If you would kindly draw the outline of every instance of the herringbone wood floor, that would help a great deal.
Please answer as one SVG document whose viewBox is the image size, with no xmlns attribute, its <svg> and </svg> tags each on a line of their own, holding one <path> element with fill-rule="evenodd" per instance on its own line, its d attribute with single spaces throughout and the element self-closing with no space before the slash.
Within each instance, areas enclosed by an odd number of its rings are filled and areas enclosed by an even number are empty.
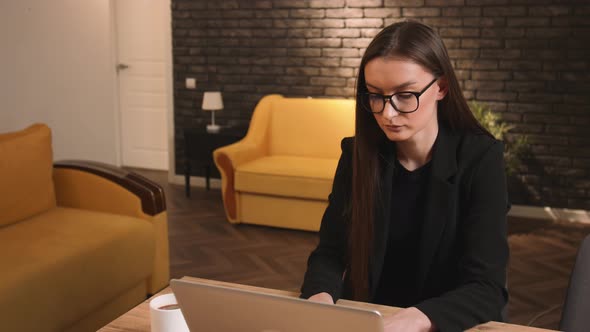
<svg viewBox="0 0 590 332">
<path fill-rule="evenodd" d="M 220 191 L 214 189 L 207 191 L 203 188 L 192 188 L 192 198 L 184 197 L 184 186 L 167 184 L 165 172 L 134 170 L 163 185 L 167 196 L 172 277 L 191 276 L 287 290 L 298 290 L 305 270 L 307 257 L 316 244 L 318 234 L 314 233 L 245 225 L 233 225 L 225 221 Z M 555 309 L 533 322 L 533 326 L 556 329 L 561 315 L 561 307 L 578 246 L 584 236 L 590 233 L 590 228 L 586 225 L 544 223 L 533 220 L 517 220 L 512 217 L 509 221 L 509 240 L 511 252 L 508 274 L 510 296 L 509 309 L 509 320 L 513 323 L 526 325 L 531 319 L 550 308 Z"/>
</svg>

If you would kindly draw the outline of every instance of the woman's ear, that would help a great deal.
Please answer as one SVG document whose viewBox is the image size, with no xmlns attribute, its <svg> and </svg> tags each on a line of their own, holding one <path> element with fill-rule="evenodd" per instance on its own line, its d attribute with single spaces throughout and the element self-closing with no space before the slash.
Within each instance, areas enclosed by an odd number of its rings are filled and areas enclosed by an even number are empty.
<svg viewBox="0 0 590 332">
<path fill-rule="evenodd" d="M 436 100 L 442 100 L 447 95 L 449 86 L 448 85 L 448 81 L 445 76 L 443 76 L 439 78 L 437 82 L 438 89 L 437 93 Z"/>
</svg>

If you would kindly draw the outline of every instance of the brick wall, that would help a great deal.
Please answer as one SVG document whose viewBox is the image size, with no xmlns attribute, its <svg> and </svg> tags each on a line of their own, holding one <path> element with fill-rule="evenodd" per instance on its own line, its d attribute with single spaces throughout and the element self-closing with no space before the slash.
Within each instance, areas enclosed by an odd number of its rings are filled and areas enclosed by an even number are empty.
<svg viewBox="0 0 590 332">
<path fill-rule="evenodd" d="M 527 134 L 532 144 L 532 154 L 517 176 L 511 179 L 510 190 L 514 203 L 590 209 L 590 42 L 590 1 L 540 0 L 417 0 L 271 0 L 249 1 L 224 0 L 206 1 L 172 0 L 173 24 L 174 89 L 177 173 L 182 175 L 183 151 L 182 130 L 186 127 L 202 126 L 209 121 L 210 114 L 200 111 L 202 92 L 206 90 L 223 90 L 225 109 L 216 116 L 223 125 L 247 125 L 256 102 L 266 94 L 277 93 L 288 96 L 339 97 L 354 98 L 354 83 L 362 53 L 374 35 L 387 24 L 408 19 L 419 20 L 434 27 L 442 37 L 449 51 L 466 97 L 487 103 L 512 125 L 514 135 Z M 197 77 L 197 90 L 184 89 L 185 77 Z"/>
</svg>

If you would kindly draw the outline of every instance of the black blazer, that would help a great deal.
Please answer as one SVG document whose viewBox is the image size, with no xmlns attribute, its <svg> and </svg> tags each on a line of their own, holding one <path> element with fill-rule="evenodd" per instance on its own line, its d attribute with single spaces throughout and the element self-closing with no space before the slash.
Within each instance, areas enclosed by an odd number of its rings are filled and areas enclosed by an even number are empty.
<svg viewBox="0 0 590 332">
<path fill-rule="evenodd" d="M 502 321 L 501 313 L 508 300 L 506 286 L 506 269 L 509 253 L 506 231 L 506 215 L 510 207 L 507 196 L 502 143 L 486 135 L 456 134 L 441 126 L 433 150 L 427 197 L 425 204 L 425 217 L 421 237 L 417 278 L 420 302 L 414 306 L 425 313 L 441 331 L 460 331 L 490 320 Z M 350 298 L 350 286 L 345 274 L 347 263 L 347 220 L 345 213 L 350 197 L 352 170 L 352 150 L 355 138 L 344 138 L 341 143 L 342 153 L 336 172 L 328 206 L 323 217 L 319 234 L 319 244 L 309 257 L 307 270 L 301 290 L 303 299 L 321 292 L 329 292 L 336 302 L 339 298 Z M 374 251 L 370 261 L 370 298 L 374 297 L 383 266 L 394 262 L 384 262 L 389 223 L 392 211 L 388 208 L 376 208 L 374 227 Z M 390 202 L 392 180 L 395 164 L 395 145 L 390 142 L 380 147 L 382 188 L 380 194 L 383 202 Z"/>
</svg>

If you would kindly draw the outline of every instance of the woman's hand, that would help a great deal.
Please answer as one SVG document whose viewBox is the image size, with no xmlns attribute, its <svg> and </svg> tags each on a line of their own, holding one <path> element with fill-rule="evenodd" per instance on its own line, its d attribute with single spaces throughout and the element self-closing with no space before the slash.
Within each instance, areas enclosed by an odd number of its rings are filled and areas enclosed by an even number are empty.
<svg viewBox="0 0 590 332">
<path fill-rule="evenodd" d="M 313 302 L 331 304 L 335 304 L 331 295 L 325 292 L 323 292 L 314 295 L 310 297 L 309 298 L 308 300 Z"/>
<path fill-rule="evenodd" d="M 384 318 L 385 332 L 395 332 L 399 331 L 418 332 L 432 332 L 437 329 L 427 316 L 415 307 L 411 307 L 402 310 L 395 314 Z"/>
</svg>

